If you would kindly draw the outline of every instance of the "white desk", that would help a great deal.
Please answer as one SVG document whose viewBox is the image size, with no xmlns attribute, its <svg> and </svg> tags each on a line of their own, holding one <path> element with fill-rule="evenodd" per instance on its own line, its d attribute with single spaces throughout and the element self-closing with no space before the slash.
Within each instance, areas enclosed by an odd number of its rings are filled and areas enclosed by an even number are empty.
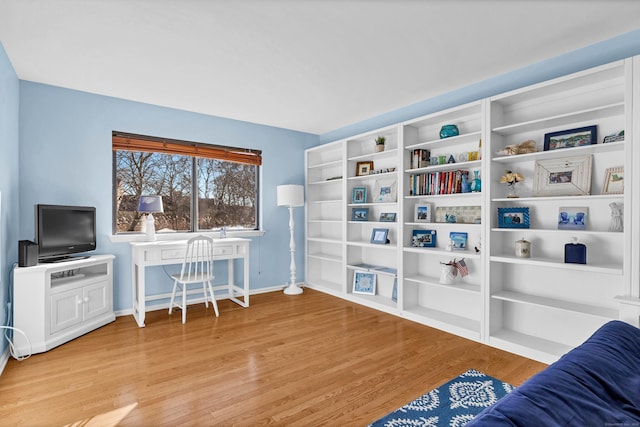
<svg viewBox="0 0 640 427">
<path fill-rule="evenodd" d="M 170 298 L 171 293 L 147 296 L 145 288 L 145 268 L 151 266 L 181 264 L 185 256 L 187 240 L 178 240 L 174 241 L 132 242 L 132 269 L 133 315 L 140 328 L 145 326 L 146 301 Z M 226 238 L 222 239 L 214 239 L 214 260 L 228 260 L 228 284 L 213 286 L 214 290 L 219 289 L 226 289 L 231 300 L 243 307 L 249 307 L 249 239 L 237 238 Z M 234 259 L 243 259 L 243 286 L 239 287 L 233 283 L 234 273 Z M 241 295 L 242 301 L 236 297 Z"/>
</svg>

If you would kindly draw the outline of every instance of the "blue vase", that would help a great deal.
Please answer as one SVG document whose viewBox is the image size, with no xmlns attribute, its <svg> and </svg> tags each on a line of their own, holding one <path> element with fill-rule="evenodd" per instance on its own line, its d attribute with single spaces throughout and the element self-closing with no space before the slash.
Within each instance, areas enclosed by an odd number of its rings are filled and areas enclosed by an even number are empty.
<svg viewBox="0 0 640 427">
<path fill-rule="evenodd" d="M 475 169 L 474 174 L 474 178 L 472 183 L 471 184 L 471 191 L 474 192 L 480 192 L 481 190 L 481 181 L 479 177 L 479 171 Z"/>
<path fill-rule="evenodd" d="M 442 139 L 459 135 L 459 131 L 456 125 L 450 124 L 446 124 L 448 125 L 443 125 L 440 131 L 440 138 Z"/>
<path fill-rule="evenodd" d="M 466 174 L 462 174 L 461 179 L 461 191 L 462 193 L 466 193 L 471 192 L 471 186 L 470 182 L 469 182 Z"/>
</svg>

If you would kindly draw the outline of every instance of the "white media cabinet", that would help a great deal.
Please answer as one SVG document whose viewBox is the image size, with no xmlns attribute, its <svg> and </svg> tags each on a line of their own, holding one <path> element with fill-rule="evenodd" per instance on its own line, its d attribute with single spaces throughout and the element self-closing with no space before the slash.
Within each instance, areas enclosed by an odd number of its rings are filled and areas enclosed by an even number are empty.
<svg viewBox="0 0 640 427">
<path fill-rule="evenodd" d="M 97 255 L 82 259 L 73 259 L 68 261 L 53 263 L 43 263 L 30 267 L 18 267 L 14 268 L 13 293 L 13 305 L 14 327 L 23 331 L 31 341 L 31 346 L 20 333 L 13 333 L 16 356 L 23 356 L 32 353 L 44 352 L 115 320 L 113 308 L 113 255 Z"/>
</svg>

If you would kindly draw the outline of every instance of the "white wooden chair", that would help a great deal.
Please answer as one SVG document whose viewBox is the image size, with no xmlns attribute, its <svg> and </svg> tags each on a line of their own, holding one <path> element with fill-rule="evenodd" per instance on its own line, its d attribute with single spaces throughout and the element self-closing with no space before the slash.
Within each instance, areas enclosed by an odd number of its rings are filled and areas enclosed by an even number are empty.
<svg viewBox="0 0 640 427">
<path fill-rule="evenodd" d="M 220 316 L 212 285 L 214 277 L 213 272 L 213 249 L 214 243 L 212 238 L 200 235 L 192 238 L 187 243 L 187 249 L 180 273 L 171 275 L 174 281 L 169 310 L 170 315 L 174 307 L 179 307 L 182 311 L 182 324 L 186 323 L 187 301 L 188 286 L 201 283 L 204 296 L 205 306 L 207 307 L 210 298 L 216 315 L 216 317 Z M 176 291 L 179 286 L 182 290 L 182 303 L 180 304 L 175 301 Z"/>
</svg>

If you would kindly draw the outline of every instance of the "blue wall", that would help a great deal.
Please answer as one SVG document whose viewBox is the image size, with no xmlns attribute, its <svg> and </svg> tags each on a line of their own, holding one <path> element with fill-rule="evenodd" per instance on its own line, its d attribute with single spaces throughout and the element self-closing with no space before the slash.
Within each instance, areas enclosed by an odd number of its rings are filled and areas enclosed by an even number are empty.
<svg viewBox="0 0 640 427">
<path fill-rule="evenodd" d="M 557 57 L 553 58 L 464 87 L 390 112 L 320 135 L 320 143 L 330 142 L 422 116 L 533 84 L 582 70 L 640 54 L 640 29 L 624 34 Z"/>
<path fill-rule="evenodd" d="M 130 249 L 128 243 L 111 243 L 110 238 L 112 227 L 112 165 L 111 134 L 112 130 L 178 139 L 259 149 L 263 151 L 261 186 L 262 225 L 266 233 L 261 237 L 252 238 L 250 265 L 250 285 L 254 289 L 287 284 L 289 274 L 289 252 L 288 209 L 276 207 L 276 186 L 283 183 L 304 184 L 304 150 L 318 142 L 318 136 L 298 132 L 123 100 L 29 82 L 20 81 L 20 172 L 19 177 L 20 199 L 20 239 L 34 239 L 34 205 L 38 203 L 88 205 L 97 207 L 98 253 L 109 253 L 117 255 L 114 266 L 114 306 L 116 310 L 131 310 L 131 280 Z M 169 291 L 170 283 L 160 267 L 150 272 L 148 282 L 159 283 L 158 290 Z M 297 248 L 304 248 L 303 209 L 296 209 Z M 299 281 L 304 279 L 304 250 L 296 252 Z M 219 279 L 224 280 L 227 268 L 221 268 Z"/>
<path fill-rule="evenodd" d="M 3 47 L 0 42 L 0 325 L 7 325 L 7 303 L 9 299 L 12 265 L 17 262 L 17 248 L 19 215 L 18 210 L 19 196 L 19 183 L 18 179 L 19 163 L 18 151 L 19 141 L 18 125 L 19 103 L 19 81 Z M 0 341 L 0 354 L 3 354 L 8 344 L 4 339 L 4 331 L 0 330 L 2 334 Z"/>
</svg>

